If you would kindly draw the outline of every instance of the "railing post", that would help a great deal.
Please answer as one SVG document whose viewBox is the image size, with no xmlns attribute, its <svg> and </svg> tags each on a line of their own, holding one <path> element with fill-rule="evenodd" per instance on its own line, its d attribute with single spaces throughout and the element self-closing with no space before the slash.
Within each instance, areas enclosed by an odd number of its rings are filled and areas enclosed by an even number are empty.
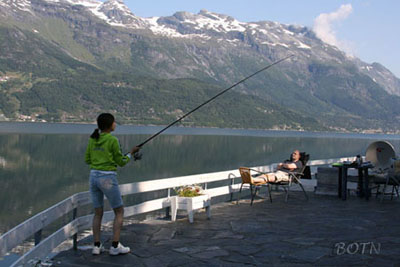
<svg viewBox="0 0 400 267">
<path fill-rule="evenodd" d="M 77 234 L 76 232 L 73 236 L 73 248 L 76 252 L 77 248 Z M 75 208 L 74 207 L 73 212 L 72 220 L 75 220 L 77 217 L 77 208 Z"/>
<path fill-rule="evenodd" d="M 234 179 L 236 178 L 233 174 L 229 174 L 228 178 L 231 179 L 231 190 L 230 197 L 230 201 L 233 201 L 233 190 L 232 190 L 234 183 Z M 231 178 L 231 175 L 233 175 L 233 178 Z"/>
<path fill-rule="evenodd" d="M 169 218 L 170 217 L 170 213 L 171 207 L 167 207 L 166 210 L 166 218 Z M 170 197 L 171 190 L 170 192 L 171 189 L 169 187 L 167 193 L 169 199 Z"/>
<path fill-rule="evenodd" d="M 41 242 L 42 236 L 42 229 L 41 229 L 35 233 L 34 236 L 35 246 L 36 246 Z"/>
</svg>

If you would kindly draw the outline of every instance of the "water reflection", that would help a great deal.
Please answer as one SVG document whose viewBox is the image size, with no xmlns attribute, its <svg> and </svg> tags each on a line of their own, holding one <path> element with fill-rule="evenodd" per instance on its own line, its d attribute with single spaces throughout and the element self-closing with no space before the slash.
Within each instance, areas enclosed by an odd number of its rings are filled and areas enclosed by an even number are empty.
<svg viewBox="0 0 400 267">
<path fill-rule="evenodd" d="M 367 147 L 374 139 L 297 137 L 270 137 L 220 136 L 161 135 L 146 145 L 143 150 L 144 155 L 141 161 L 131 163 L 127 166 L 119 170 L 119 183 L 125 183 L 202 173 L 235 169 L 241 166 L 257 166 L 280 161 L 287 158 L 294 148 L 307 152 L 311 155 L 311 159 L 331 158 L 364 154 Z M 84 154 L 88 138 L 88 134 L 1 134 L 0 139 L 0 233 L 9 229 L 36 213 L 77 192 L 88 190 L 88 167 L 84 162 Z M 147 135 L 118 135 L 121 145 L 126 151 L 132 146 L 140 143 L 148 137 Z M 397 150 L 400 140 L 390 140 Z"/>
</svg>

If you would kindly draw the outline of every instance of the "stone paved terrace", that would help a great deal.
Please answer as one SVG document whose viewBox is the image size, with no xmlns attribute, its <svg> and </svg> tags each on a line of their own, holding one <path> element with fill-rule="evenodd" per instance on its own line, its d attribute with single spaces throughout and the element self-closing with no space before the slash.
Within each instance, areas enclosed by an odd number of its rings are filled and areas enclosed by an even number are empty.
<svg viewBox="0 0 400 267">
<path fill-rule="evenodd" d="M 310 200 L 306 202 L 301 192 L 291 194 L 288 203 L 284 203 L 284 194 L 274 191 L 272 204 L 266 199 L 256 200 L 252 207 L 247 200 L 241 200 L 238 206 L 235 201 L 212 206 L 212 218 L 208 221 L 205 212 L 195 214 L 194 223 L 190 224 L 187 218 L 182 215 L 175 223 L 164 219 L 141 222 L 125 226 L 121 238 L 123 244 L 131 247 L 131 254 L 109 257 L 108 251 L 98 256 L 91 256 L 91 250 L 65 251 L 57 255 L 53 261 L 55 266 L 227 266 L 396 266 L 400 266 L 400 201 L 387 199 L 382 203 L 373 198 L 368 201 L 351 196 L 346 202 L 331 196 L 317 196 L 309 193 Z M 111 231 L 107 231 L 103 234 L 106 250 L 110 245 Z M 79 246 L 91 245 L 92 241 L 90 237 L 80 241 Z"/>
</svg>

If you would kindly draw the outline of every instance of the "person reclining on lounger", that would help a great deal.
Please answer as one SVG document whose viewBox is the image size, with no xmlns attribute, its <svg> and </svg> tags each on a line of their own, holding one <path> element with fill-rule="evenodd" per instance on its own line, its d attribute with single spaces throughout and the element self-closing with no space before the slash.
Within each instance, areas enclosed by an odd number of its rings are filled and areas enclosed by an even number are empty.
<svg viewBox="0 0 400 267">
<path fill-rule="evenodd" d="M 292 154 L 292 159 L 291 161 L 287 160 L 284 162 L 278 164 L 276 172 L 267 173 L 253 178 L 254 183 L 255 182 L 275 182 L 288 181 L 289 179 L 289 172 L 295 172 L 300 171 L 303 166 L 303 164 L 300 160 L 300 151 L 298 150 L 294 150 Z"/>
</svg>

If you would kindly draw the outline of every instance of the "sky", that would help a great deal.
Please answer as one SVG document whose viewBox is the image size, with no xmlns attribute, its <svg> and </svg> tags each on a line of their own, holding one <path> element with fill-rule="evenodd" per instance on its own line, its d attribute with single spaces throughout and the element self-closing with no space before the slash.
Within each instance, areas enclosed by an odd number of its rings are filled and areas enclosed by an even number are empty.
<svg viewBox="0 0 400 267">
<path fill-rule="evenodd" d="M 135 15 L 142 17 L 151 17 L 170 16 L 179 11 L 185 11 L 197 14 L 202 9 L 222 14 L 229 15 L 242 22 L 271 21 L 287 24 L 293 24 L 305 26 L 313 29 L 322 40 L 338 47 L 350 55 L 356 56 L 366 63 L 379 62 L 400 78 L 400 30 L 400 0 L 351 0 L 347 1 L 337 0 L 200 0 L 155 0 L 151 1 L 123 0 Z"/>
</svg>

